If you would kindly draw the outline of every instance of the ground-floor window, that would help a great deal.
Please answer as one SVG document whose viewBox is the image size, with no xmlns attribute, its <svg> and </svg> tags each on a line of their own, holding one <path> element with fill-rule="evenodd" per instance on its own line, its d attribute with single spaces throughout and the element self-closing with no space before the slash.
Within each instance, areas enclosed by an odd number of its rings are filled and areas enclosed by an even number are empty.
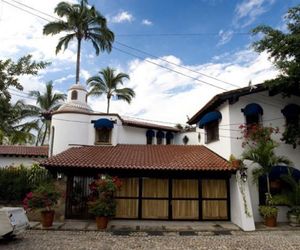
<svg viewBox="0 0 300 250">
<path fill-rule="evenodd" d="M 172 178 L 127 177 L 121 179 L 123 183 L 122 188 L 115 193 L 117 204 L 116 218 L 125 219 L 148 219 L 171 220 L 229 220 L 229 183 L 228 179 L 212 179 L 200 178 L 194 179 Z M 72 177 L 72 181 L 68 181 L 69 188 L 67 206 L 66 218 L 78 218 L 89 217 L 85 203 L 88 186 L 92 179 L 83 180 L 77 177 Z M 79 216 L 81 210 L 82 214 Z"/>
</svg>

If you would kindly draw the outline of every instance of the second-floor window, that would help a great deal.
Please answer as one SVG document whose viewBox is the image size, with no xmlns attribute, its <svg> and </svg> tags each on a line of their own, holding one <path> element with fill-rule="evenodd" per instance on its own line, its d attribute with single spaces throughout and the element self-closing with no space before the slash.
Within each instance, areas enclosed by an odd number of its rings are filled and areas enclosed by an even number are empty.
<svg viewBox="0 0 300 250">
<path fill-rule="evenodd" d="M 211 142 L 219 140 L 219 123 L 222 118 L 222 114 L 219 111 L 215 110 L 217 111 L 212 111 L 207 113 L 200 119 L 199 124 L 199 128 L 204 128 L 205 132 L 205 142 L 206 144 Z"/>
<path fill-rule="evenodd" d="M 153 138 L 155 134 L 155 132 L 154 131 L 149 129 L 149 130 L 146 131 L 146 144 L 149 145 L 153 144 Z"/>
<path fill-rule="evenodd" d="M 96 143 L 99 144 L 110 144 L 111 142 L 111 133 L 112 129 L 108 128 L 97 128 L 96 131 Z"/>
<path fill-rule="evenodd" d="M 286 125 L 287 127 L 289 126 L 298 127 L 299 125 L 299 124 L 300 106 L 299 106 L 295 104 L 290 104 L 286 106 L 285 107 L 281 112 L 282 112 L 284 116 L 286 121 Z"/>
<path fill-rule="evenodd" d="M 205 143 L 208 143 L 219 140 L 219 121 L 217 120 L 218 121 L 211 122 L 207 124 L 204 126 L 205 132 Z"/>
<path fill-rule="evenodd" d="M 159 130 L 160 131 L 157 131 L 156 135 L 157 141 L 157 145 L 159 145 L 163 144 L 163 140 L 165 137 L 165 133 Z"/>
<path fill-rule="evenodd" d="M 248 129 L 251 129 L 252 126 L 260 124 L 262 120 L 263 111 L 262 107 L 259 104 L 253 103 L 246 105 L 246 107 L 241 110 L 244 114 L 245 120 L 245 124 L 247 125 Z"/>
</svg>

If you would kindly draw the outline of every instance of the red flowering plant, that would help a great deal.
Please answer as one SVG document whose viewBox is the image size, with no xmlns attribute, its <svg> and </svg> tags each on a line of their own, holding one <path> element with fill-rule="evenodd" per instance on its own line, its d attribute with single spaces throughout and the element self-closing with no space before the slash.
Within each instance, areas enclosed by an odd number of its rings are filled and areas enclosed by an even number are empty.
<svg viewBox="0 0 300 250">
<path fill-rule="evenodd" d="M 272 141 L 274 143 L 276 142 L 272 140 L 272 134 L 278 134 L 279 132 L 279 128 L 267 127 L 265 127 L 259 124 L 252 124 L 250 125 L 242 124 L 238 127 L 241 129 L 242 136 L 244 140 L 242 144 L 242 146 L 244 149 L 247 145 L 251 147 L 255 147 L 259 144 L 260 144 L 264 143 L 268 141 Z"/>
<path fill-rule="evenodd" d="M 56 189 L 53 183 L 44 183 L 39 186 L 33 191 L 28 193 L 24 199 L 23 201 L 23 205 L 24 209 L 29 211 L 38 209 L 49 211 L 53 210 L 59 199 L 61 195 Z"/>
<path fill-rule="evenodd" d="M 89 187 L 91 191 L 88 204 L 89 208 L 89 212 L 97 216 L 105 216 L 110 217 L 115 215 L 116 211 L 116 203 L 113 196 L 115 191 L 116 191 L 121 188 L 122 184 L 121 180 L 117 177 L 112 177 L 108 175 L 99 175 L 89 186 Z"/>
</svg>

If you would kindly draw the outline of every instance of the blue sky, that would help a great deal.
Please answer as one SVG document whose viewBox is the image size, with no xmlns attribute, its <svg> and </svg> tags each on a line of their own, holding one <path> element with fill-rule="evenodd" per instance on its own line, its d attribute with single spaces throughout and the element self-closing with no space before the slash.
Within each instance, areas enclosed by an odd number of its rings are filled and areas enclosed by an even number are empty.
<svg viewBox="0 0 300 250">
<path fill-rule="evenodd" d="M 105 53 L 96 56 L 91 45 L 87 43 L 83 45 L 81 67 L 81 82 L 83 86 L 88 77 L 96 74 L 100 69 L 109 66 L 129 74 L 131 78 L 125 85 L 135 89 L 137 96 L 130 106 L 121 102 L 112 102 L 112 111 L 125 115 L 155 120 L 164 120 L 172 122 L 186 122 L 186 116 L 191 116 L 214 95 L 220 92 L 224 89 L 229 90 L 236 86 L 246 86 L 250 80 L 254 83 L 259 83 L 276 75 L 276 71 L 268 60 L 268 55 L 255 53 L 250 45 L 256 39 L 248 34 L 253 28 L 260 24 L 266 24 L 285 31 L 283 16 L 289 8 L 296 5 L 300 1 L 292 0 L 192 0 L 187 1 L 173 0 L 112 0 L 89 0 L 90 4 L 95 6 L 107 18 L 109 28 L 115 33 L 116 41 L 113 46 L 122 50 L 126 53 L 113 49 L 110 54 Z M 0 1 L 0 37 L 1 41 L 0 58 L 17 58 L 28 53 L 33 54 L 34 58 L 53 62 L 50 66 L 36 77 L 25 77 L 21 79 L 25 89 L 25 93 L 19 93 L 31 104 L 33 100 L 26 98 L 26 93 L 34 88 L 42 91 L 45 82 L 53 80 L 57 91 L 66 92 L 69 86 L 74 83 L 75 71 L 76 44 L 72 43 L 66 51 L 55 56 L 55 47 L 60 35 L 53 37 L 46 37 L 42 35 L 42 27 L 48 22 L 32 14 L 33 13 L 51 21 L 51 17 L 24 6 L 24 4 L 48 14 L 54 16 L 53 10 L 59 0 L 11 0 L 12 7 L 6 2 Z M 88 101 L 93 109 L 99 111 L 106 111 L 105 98 L 93 98 Z M 153 57 L 125 47 L 121 43 L 158 57 L 162 60 Z M 214 77 L 204 77 L 196 72 Z M 125 53 L 135 54 L 139 57 L 132 56 Z M 14 100 L 22 97 L 14 95 Z M 173 64 L 165 62 L 170 60 Z"/>
</svg>

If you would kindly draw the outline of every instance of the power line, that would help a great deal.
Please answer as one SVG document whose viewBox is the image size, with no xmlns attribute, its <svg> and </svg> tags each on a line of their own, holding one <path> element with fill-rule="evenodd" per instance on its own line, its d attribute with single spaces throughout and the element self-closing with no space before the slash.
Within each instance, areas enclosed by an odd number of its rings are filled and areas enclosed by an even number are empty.
<svg viewBox="0 0 300 250">
<path fill-rule="evenodd" d="M 51 18 L 53 18 L 57 20 L 61 20 L 60 19 L 53 16 L 47 13 L 37 9 L 25 4 L 15 0 L 10 0 L 20 5 L 35 11 L 40 13 Z"/>
<path fill-rule="evenodd" d="M 35 16 L 40 18 L 41 19 L 42 19 L 48 22 L 52 22 L 51 21 L 43 17 L 31 12 L 30 11 L 20 7 L 21 6 L 17 6 L 11 3 L 4 0 L 0 0 L 3 2 L 11 6 L 23 11 Z"/>
<path fill-rule="evenodd" d="M 117 41 L 114 42 L 120 45 L 143 54 L 150 56 L 154 58 L 165 62 L 169 64 L 173 65 L 177 67 L 182 68 L 189 71 L 212 79 L 226 84 L 236 88 L 240 88 L 240 86 L 228 82 L 201 72 L 188 68 L 188 67 L 177 64 L 165 59 L 152 54 L 139 49 L 133 47 Z M 267 97 L 269 96 L 259 93 L 256 94 L 263 96 L 263 97 Z M 273 107 L 274 106 L 279 107 L 275 102 L 273 102 Z M 265 104 L 267 104 L 272 105 L 270 102 L 265 102 Z M 252 99 L 254 99 L 250 97 L 246 97 L 244 98 Z M 228 91 L 227 88 L 226 91 Z"/>
<path fill-rule="evenodd" d="M 176 70 L 170 69 L 170 68 L 151 61 L 144 58 L 131 53 L 120 49 L 114 46 L 115 49 L 123 53 L 139 58 L 148 62 L 149 63 L 155 64 L 155 65 L 166 69 L 173 72 L 192 79 L 194 80 L 208 85 L 222 90 L 224 91 L 228 91 L 228 90 L 219 86 L 207 82 L 194 77 L 192 77 Z M 43 19 L 49 22 L 51 22 L 51 21 L 42 17 L 17 6 L 13 5 L 12 4 L 5 1 L 5 0 L 1 0 L 4 2 L 12 6 L 27 12 L 28 13 Z M 231 85 L 236 87 L 238 86 L 230 83 L 228 83 L 226 82 L 208 75 L 202 74 L 206 76 L 214 79 Z M 33 8 L 30 6 L 23 4 L 21 4 L 29 8 L 31 8 L 43 14 L 45 13 L 43 12 Z M 266 104 L 275 106 L 272 104 L 265 102 L 261 102 Z M 47 14 L 49 16 L 55 19 L 57 19 L 57 18 Z M 147 53 L 140 50 L 138 50 L 142 53 Z M 194 71 L 195 72 L 198 74 L 201 74 L 200 72 Z M 166 60 L 164 61 L 167 61 L 168 63 L 172 63 Z M 148 53 L 150 55 L 155 57 L 155 56 Z M 186 67 L 183 68 L 190 70 Z M 20 2 L 13 0 L 18 3 Z M 128 47 L 130 46 L 124 45 Z M 133 49 L 135 48 L 130 47 Z M 178 66 L 177 64 L 174 65 Z M 276 106 L 276 107 L 280 107 L 278 106 Z"/>
</svg>

